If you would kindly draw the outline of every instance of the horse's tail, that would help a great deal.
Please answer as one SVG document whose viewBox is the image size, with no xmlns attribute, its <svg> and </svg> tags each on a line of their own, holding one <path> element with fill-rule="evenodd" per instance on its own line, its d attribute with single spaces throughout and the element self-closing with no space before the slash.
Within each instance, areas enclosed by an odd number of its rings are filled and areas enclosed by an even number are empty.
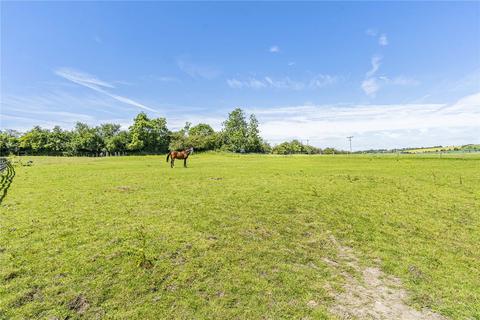
<svg viewBox="0 0 480 320">
<path fill-rule="evenodd" d="M 171 154 L 170 150 L 167 155 L 166 162 L 168 162 L 171 155 Z"/>
</svg>

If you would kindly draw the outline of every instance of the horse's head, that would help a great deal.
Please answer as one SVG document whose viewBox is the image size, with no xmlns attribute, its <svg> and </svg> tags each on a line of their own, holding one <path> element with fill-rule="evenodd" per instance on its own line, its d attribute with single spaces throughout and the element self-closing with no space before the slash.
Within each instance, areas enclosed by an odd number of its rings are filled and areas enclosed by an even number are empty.
<svg viewBox="0 0 480 320">
<path fill-rule="evenodd" d="M 191 147 L 187 150 L 189 154 L 192 154 L 194 151 L 194 149 L 195 148 Z"/>
</svg>

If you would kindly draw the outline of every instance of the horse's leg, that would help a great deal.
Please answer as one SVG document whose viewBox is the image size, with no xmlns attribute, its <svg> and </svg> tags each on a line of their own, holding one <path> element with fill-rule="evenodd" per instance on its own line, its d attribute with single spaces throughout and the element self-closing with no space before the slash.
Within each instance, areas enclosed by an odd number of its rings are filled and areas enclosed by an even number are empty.
<svg viewBox="0 0 480 320">
<path fill-rule="evenodd" d="M 185 158 L 184 161 L 184 165 L 185 169 L 187 166 L 186 161 L 187 163 L 187 158 Z"/>
<path fill-rule="evenodd" d="M 175 167 L 174 166 L 174 159 L 172 156 L 171 161 L 171 168 Z"/>
</svg>

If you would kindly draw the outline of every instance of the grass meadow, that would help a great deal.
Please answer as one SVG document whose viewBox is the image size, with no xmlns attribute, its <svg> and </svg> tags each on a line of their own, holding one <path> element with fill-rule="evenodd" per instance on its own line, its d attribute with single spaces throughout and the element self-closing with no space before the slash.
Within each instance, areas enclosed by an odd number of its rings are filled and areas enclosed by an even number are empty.
<svg viewBox="0 0 480 320">
<path fill-rule="evenodd" d="M 208 153 L 191 155 L 187 169 L 178 160 L 173 170 L 165 161 L 165 156 L 140 156 L 96 158 L 22 157 L 21 162 L 33 161 L 32 166 L 23 166 L 14 158 L 16 175 L 0 207 L 0 319 L 334 319 L 329 307 L 336 302 L 332 294 L 342 290 L 345 279 L 325 259 L 334 260 L 338 254 L 335 241 L 353 249 L 364 266 L 378 266 L 386 274 L 398 277 L 409 294 L 408 304 L 417 309 L 427 308 L 453 319 L 480 319 L 480 155 L 422 156 L 409 155 L 299 156 L 244 155 Z"/>
</svg>

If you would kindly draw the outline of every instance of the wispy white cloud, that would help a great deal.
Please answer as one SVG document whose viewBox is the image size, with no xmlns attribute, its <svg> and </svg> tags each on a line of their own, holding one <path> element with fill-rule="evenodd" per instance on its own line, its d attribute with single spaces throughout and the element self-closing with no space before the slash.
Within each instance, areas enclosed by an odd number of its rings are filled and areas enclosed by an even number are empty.
<svg viewBox="0 0 480 320">
<path fill-rule="evenodd" d="M 112 89 L 115 88 L 112 84 L 101 80 L 96 77 L 89 74 L 68 68 L 60 68 L 55 71 L 56 74 L 64 78 L 77 84 L 91 89 L 95 91 L 103 94 L 123 103 L 145 110 L 153 112 L 158 112 L 158 111 L 145 105 L 126 97 L 115 94 L 113 94 L 106 90 L 106 88 Z"/>
<path fill-rule="evenodd" d="M 374 55 L 371 59 L 371 69 L 366 73 L 366 77 L 368 78 L 371 77 L 376 74 L 379 68 L 380 68 L 382 57 L 378 55 Z"/>
<path fill-rule="evenodd" d="M 282 89 L 299 90 L 303 89 L 305 86 L 305 84 L 299 81 L 297 81 L 293 80 L 288 77 L 285 77 L 281 79 L 275 79 L 271 77 L 267 76 L 264 79 L 264 81 L 269 87 L 277 89 Z"/>
<path fill-rule="evenodd" d="M 288 66 L 293 66 L 297 63 L 293 61 L 292 61 L 288 63 Z"/>
<path fill-rule="evenodd" d="M 271 46 L 269 49 L 269 52 L 274 53 L 278 53 L 280 52 L 280 48 L 276 45 L 273 45 L 275 46 Z"/>
<path fill-rule="evenodd" d="M 381 34 L 379 38 L 378 37 L 378 42 L 380 46 L 387 46 L 389 44 L 388 39 L 386 34 Z"/>
<path fill-rule="evenodd" d="M 246 80 L 239 80 L 234 78 L 232 79 L 227 79 L 227 83 L 229 87 L 237 89 L 245 88 L 249 88 L 258 89 L 266 87 L 267 85 L 263 80 L 259 80 L 255 78 L 251 78 Z"/>
<path fill-rule="evenodd" d="M 365 78 L 362 82 L 361 85 L 362 90 L 369 96 L 374 98 L 377 92 L 380 88 L 380 86 L 377 80 L 374 76 L 377 72 L 381 64 L 381 61 L 382 57 L 378 55 L 374 55 L 371 59 L 371 69 L 366 73 Z"/>
<path fill-rule="evenodd" d="M 371 37 L 376 38 L 377 38 L 378 44 L 381 46 L 387 46 L 389 43 L 388 38 L 386 33 L 381 33 L 381 35 L 377 29 L 370 28 L 365 31 L 365 34 Z"/>
<path fill-rule="evenodd" d="M 381 76 L 378 78 L 386 84 L 396 85 L 403 86 L 415 86 L 421 84 L 419 83 L 421 82 L 416 79 L 408 77 L 402 76 L 396 76 L 398 77 L 390 78 L 385 76 Z"/>
<path fill-rule="evenodd" d="M 22 131 L 28 130 L 35 126 L 39 125 L 43 127 L 51 128 L 56 125 L 64 127 L 72 127 L 76 121 L 89 122 L 95 121 L 95 117 L 91 116 L 87 112 L 83 113 L 80 108 L 86 109 L 90 104 L 102 109 L 104 101 L 94 104 L 90 98 L 82 99 L 82 101 L 77 100 L 68 95 L 60 93 L 43 93 L 42 95 L 30 96 L 23 95 L 19 97 L 8 95 L 2 97 L 0 105 L 2 111 L 2 115 L 0 120 L 2 128 L 10 128 Z M 97 113 L 98 117 L 102 112 Z"/>
<path fill-rule="evenodd" d="M 321 146 L 333 145 L 346 148 L 345 137 L 349 135 L 356 135 L 358 148 L 374 148 L 411 146 L 420 141 L 425 145 L 432 144 L 467 143 L 478 143 L 480 138 L 478 134 L 480 127 L 480 92 L 463 98 L 452 104 L 403 104 L 381 105 L 328 105 L 267 108 L 253 108 L 247 111 L 256 114 L 260 122 L 261 133 L 268 140 L 272 142 L 278 142 L 290 139 L 309 139 L 311 143 Z"/>
<path fill-rule="evenodd" d="M 420 82 L 413 78 L 402 76 L 398 76 L 391 78 L 383 75 L 377 76 L 378 71 L 381 65 L 382 57 L 378 55 L 374 55 L 371 59 L 371 68 L 365 75 L 365 79 L 361 82 L 361 87 L 365 94 L 371 97 L 375 97 L 377 92 L 381 89 L 381 87 L 386 85 L 409 86 L 415 86 L 420 84 Z"/>
<path fill-rule="evenodd" d="M 476 68 L 478 69 L 474 70 L 460 79 L 456 81 L 454 83 L 450 83 L 446 86 L 448 86 L 448 90 L 453 91 L 474 90 L 480 90 L 480 68 Z"/>
<path fill-rule="evenodd" d="M 245 82 L 243 81 L 238 80 L 234 78 L 232 79 L 227 79 L 226 81 L 228 86 L 232 88 L 238 89 L 239 88 L 243 88 Z"/>
<path fill-rule="evenodd" d="M 100 44 L 104 43 L 103 42 L 102 38 L 100 36 L 96 35 L 95 35 L 93 39 L 94 39 L 94 41 Z"/>
<path fill-rule="evenodd" d="M 323 87 L 337 83 L 339 81 L 340 77 L 336 76 L 332 76 L 327 74 L 321 74 L 314 76 L 310 81 L 309 86 L 312 88 L 323 88 Z"/>
<path fill-rule="evenodd" d="M 79 121 L 91 124 L 96 124 L 113 117 L 117 117 L 121 114 L 126 115 L 133 116 L 132 108 L 126 105 L 116 103 L 116 101 L 105 95 L 91 94 L 75 94 L 61 90 L 51 90 L 44 88 L 41 92 L 37 93 L 17 95 L 6 94 L 1 97 L 0 106 L 2 113 L 0 120 L 2 129 L 6 127 L 23 131 L 27 130 L 34 126 L 39 125 L 48 128 L 59 125 L 65 128 L 71 128 L 75 122 Z"/>
<path fill-rule="evenodd" d="M 63 87 L 55 86 L 51 89 L 44 88 L 39 92 L 34 92 L 30 94 L 14 95 L 10 94 L 0 96 L 0 128 L 6 128 L 26 131 L 37 125 L 47 128 L 52 128 L 59 124 L 62 128 L 71 129 L 77 121 L 83 122 L 92 125 L 98 125 L 102 123 L 118 123 L 125 129 L 132 124 L 132 120 L 138 111 L 130 107 L 131 101 L 123 101 L 126 103 L 119 103 L 108 95 L 98 94 L 94 91 L 88 92 L 65 91 Z M 221 122 L 225 119 L 223 113 L 220 117 L 208 109 L 185 105 L 171 104 L 158 104 L 162 109 L 162 115 L 167 117 L 169 128 L 179 129 L 187 121 L 196 123 L 200 121 L 215 124 L 218 130 L 221 126 Z M 121 100 L 126 97 L 117 97 Z M 180 120 L 184 123 L 179 126 Z"/>
<path fill-rule="evenodd" d="M 167 83 L 180 83 L 181 81 L 179 78 L 171 76 L 161 75 L 147 74 L 149 75 L 143 75 L 139 77 L 140 80 L 145 81 L 151 81 Z"/>
<path fill-rule="evenodd" d="M 100 80 L 94 76 L 69 68 L 60 68 L 54 71 L 56 74 L 64 78 L 80 85 L 88 87 L 95 90 L 100 87 L 113 88 L 115 87 L 107 82 Z"/>
<path fill-rule="evenodd" d="M 374 97 L 379 89 L 380 89 L 380 86 L 376 78 L 368 78 L 364 80 L 363 80 L 361 84 L 361 87 L 364 92 L 369 96 Z"/>
<path fill-rule="evenodd" d="M 157 80 L 163 82 L 179 82 L 179 79 L 175 78 L 176 77 L 163 76 L 159 76 L 154 78 Z"/>
<path fill-rule="evenodd" d="M 475 116 L 480 116 L 480 92 L 462 98 L 452 105 L 448 105 L 441 109 L 442 113 L 450 115 L 461 114 L 466 115 L 470 115 L 474 116 L 474 120 L 479 120 Z M 480 121 L 478 121 L 477 124 L 480 128 Z"/>
<path fill-rule="evenodd" d="M 297 90 L 310 89 L 316 89 L 331 85 L 339 81 L 339 77 L 325 74 L 319 74 L 306 81 L 302 81 L 294 80 L 289 77 L 277 78 L 270 76 L 266 76 L 262 78 L 256 78 L 252 77 L 245 80 L 240 80 L 235 78 L 227 79 L 227 85 L 232 88 L 237 89 L 245 88 L 256 89 L 268 88 L 279 89 Z"/>
<path fill-rule="evenodd" d="M 202 78 L 210 80 L 216 78 L 221 74 L 220 70 L 214 67 L 210 66 L 195 64 L 184 58 L 180 58 L 176 60 L 178 68 L 188 75 L 193 78 Z"/>
<path fill-rule="evenodd" d="M 373 37 L 376 37 L 378 33 L 379 32 L 375 29 L 370 28 L 365 31 L 366 35 Z"/>
</svg>

